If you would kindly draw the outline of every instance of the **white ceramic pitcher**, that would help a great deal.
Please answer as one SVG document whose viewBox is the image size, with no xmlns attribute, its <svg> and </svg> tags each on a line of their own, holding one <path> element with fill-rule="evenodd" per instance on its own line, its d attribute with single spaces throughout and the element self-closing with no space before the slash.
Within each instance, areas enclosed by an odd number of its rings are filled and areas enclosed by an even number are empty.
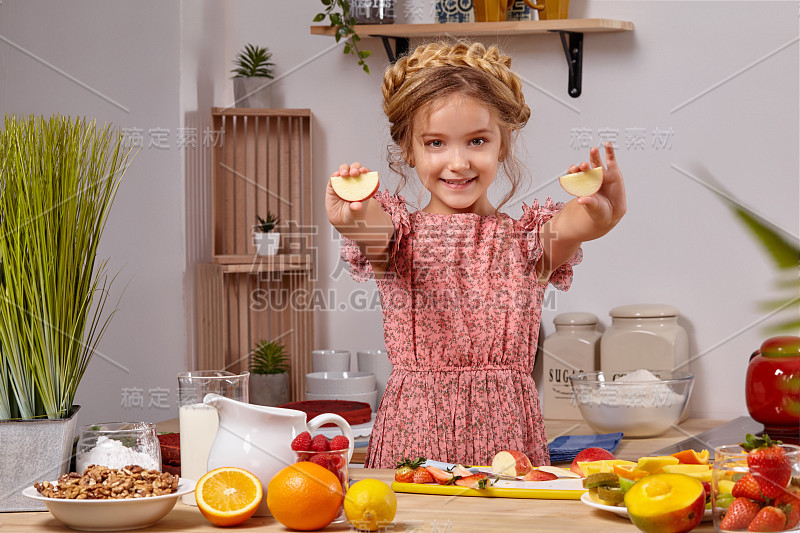
<svg viewBox="0 0 800 533">
<path fill-rule="evenodd" d="M 321 426 L 327 423 L 332 423 L 338 426 L 346 437 L 353 443 L 353 434 L 350 426 L 344 418 L 331 412 L 317 416 L 310 423 L 306 421 L 306 413 L 296 410 L 250 404 L 211 393 L 204 396 L 204 403 L 215 407 L 219 414 L 219 426 L 210 450 L 207 467 L 209 471 L 221 467 L 232 466 L 242 468 L 256 475 L 263 484 L 264 497 L 255 516 L 270 516 L 266 503 L 268 483 L 277 472 L 287 466 L 296 462 L 295 452 L 291 448 L 291 442 L 300 433 L 308 431 L 312 434 Z M 351 445 L 348 456 L 348 462 L 352 457 L 353 447 Z"/>
</svg>

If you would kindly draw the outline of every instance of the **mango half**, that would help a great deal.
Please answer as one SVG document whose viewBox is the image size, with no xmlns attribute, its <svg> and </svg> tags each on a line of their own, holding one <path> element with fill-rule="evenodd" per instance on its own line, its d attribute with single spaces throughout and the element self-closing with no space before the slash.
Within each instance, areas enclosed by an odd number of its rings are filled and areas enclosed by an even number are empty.
<svg viewBox="0 0 800 533">
<path fill-rule="evenodd" d="M 624 500 L 629 516 L 636 527 L 647 533 L 683 533 L 694 529 L 702 521 L 705 509 L 705 493 L 703 485 L 698 479 L 682 474 L 664 474 L 645 476 L 626 492 Z"/>
</svg>

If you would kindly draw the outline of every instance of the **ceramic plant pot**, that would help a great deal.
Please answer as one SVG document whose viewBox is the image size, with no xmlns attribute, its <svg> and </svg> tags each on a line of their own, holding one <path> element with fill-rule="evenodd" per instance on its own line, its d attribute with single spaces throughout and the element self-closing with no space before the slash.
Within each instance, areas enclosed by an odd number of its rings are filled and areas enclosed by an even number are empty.
<svg viewBox="0 0 800 533">
<path fill-rule="evenodd" d="M 254 237 L 257 255 L 264 256 L 276 255 L 280 248 L 280 233 L 276 231 L 272 231 L 267 233 L 259 232 L 254 232 Z"/>
<path fill-rule="evenodd" d="M 289 374 L 284 372 L 276 374 L 251 374 L 250 379 L 250 403 L 259 405 L 270 406 L 278 406 L 290 402 L 289 381 Z"/>
<path fill-rule="evenodd" d="M 233 77 L 234 87 L 235 107 L 246 108 L 272 108 L 272 88 L 270 84 L 274 80 L 264 77 Z"/>
</svg>

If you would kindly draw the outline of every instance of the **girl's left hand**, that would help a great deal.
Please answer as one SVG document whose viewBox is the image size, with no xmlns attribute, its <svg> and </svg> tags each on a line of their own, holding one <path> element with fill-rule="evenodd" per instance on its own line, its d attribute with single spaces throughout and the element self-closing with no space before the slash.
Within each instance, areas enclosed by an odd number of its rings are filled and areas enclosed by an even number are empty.
<svg viewBox="0 0 800 533">
<path fill-rule="evenodd" d="M 622 174 L 617 164 L 613 147 L 610 142 L 605 142 L 606 165 L 603 169 L 603 182 L 599 191 L 591 196 L 577 198 L 577 203 L 585 208 L 586 212 L 597 226 L 609 228 L 615 226 L 626 212 L 626 196 Z M 590 149 L 590 161 L 571 166 L 568 172 L 573 173 L 603 166 L 603 162 L 597 146 Z"/>
</svg>

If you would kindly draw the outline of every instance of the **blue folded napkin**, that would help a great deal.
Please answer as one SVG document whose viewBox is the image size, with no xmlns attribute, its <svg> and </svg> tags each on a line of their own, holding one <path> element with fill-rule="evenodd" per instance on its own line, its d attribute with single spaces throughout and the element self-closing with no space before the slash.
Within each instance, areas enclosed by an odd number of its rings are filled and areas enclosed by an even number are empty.
<svg viewBox="0 0 800 533">
<path fill-rule="evenodd" d="M 586 448 L 593 447 L 603 448 L 612 453 L 615 451 L 623 435 L 622 431 L 614 433 L 593 435 L 569 435 L 557 437 L 549 444 L 550 462 L 566 462 L 574 460 L 575 456 L 582 450 Z"/>
</svg>

